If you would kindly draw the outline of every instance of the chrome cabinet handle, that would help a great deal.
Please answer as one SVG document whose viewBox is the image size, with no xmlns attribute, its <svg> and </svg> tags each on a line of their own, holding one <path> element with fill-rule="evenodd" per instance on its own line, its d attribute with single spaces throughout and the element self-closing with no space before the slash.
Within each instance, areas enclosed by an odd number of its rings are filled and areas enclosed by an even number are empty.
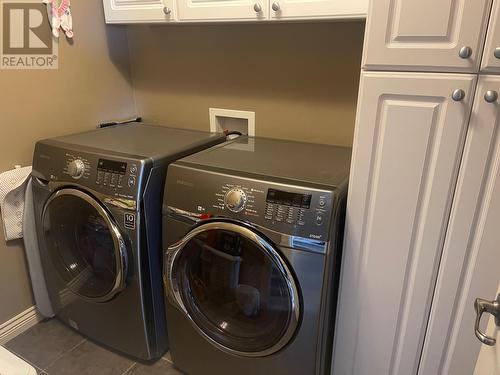
<svg viewBox="0 0 500 375">
<path fill-rule="evenodd" d="M 280 11 L 280 4 L 277 2 L 273 2 L 272 7 L 273 11 L 277 12 Z"/>
<path fill-rule="evenodd" d="M 490 301 L 479 298 L 476 299 L 474 305 L 476 313 L 475 328 L 475 334 L 478 339 L 483 343 L 490 346 L 494 346 L 496 342 L 496 339 L 488 336 L 481 331 L 479 327 L 482 315 L 485 312 L 495 316 L 495 322 L 498 328 L 500 325 L 500 293 L 495 301 Z"/>
<path fill-rule="evenodd" d="M 258 3 L 256 3 L 253 8 L 256 13 L 260 13 L 262 10 L 262 6 Z"/>
<path fill-rule="evenodd" d="M 472 48 L 468 46 L 463 46 L 459 51 L 459 57 L 463 59 L 465 59 L 469 58 L 472 54 Z"/>
<path fill-rule="evenodd" d="M 457 89 L 452 92 L 452 98 L 453 100 L 459 102 L 457 101 L 462 101 L 465 97 L 465 91 L 461 89 Z"/>
<path fill-rule="evenodd" d="M 494 50 L 494 54 L 495 58 L 500 59 L 500 47 L 498 47 Z"/>
<path fill-rule="evenodd" d="M 171 14 L 171 10 L 170 8 L 165 6 L 163 9 L 163 11 L 165 15 L 169 15 Z"/>
<path fill-rule="evenodd" d="M 485 93 L 484 97 L 485 101 L 489 103 L 493 103 L 497 101 L 498 97 L 498 92 L 493 90 L 489 90 Z"/>
</svg>

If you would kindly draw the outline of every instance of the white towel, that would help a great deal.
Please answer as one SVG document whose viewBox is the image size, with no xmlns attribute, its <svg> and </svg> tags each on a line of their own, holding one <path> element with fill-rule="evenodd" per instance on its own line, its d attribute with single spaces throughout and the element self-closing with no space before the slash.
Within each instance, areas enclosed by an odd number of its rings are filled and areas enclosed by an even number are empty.
<svg viewBox="0 0 500 375">
<path fill-rule="evenodd" d="M 0 174 L 0 209 L 3 221 L 5 237 L 6 241 L 22 238 L 23 236 L 23 220 L 24 210 L 25 188 L 32 169 L 31 167 L 26 167 L 22 168 L 18 168 Z"/>
<path fill-rule="evenodd" d="M 3 375 L 36 375 L 37 371 L 30 365 L 26 362 L 4 348 L 0 346 L 0 373 Z"/>
</svg>

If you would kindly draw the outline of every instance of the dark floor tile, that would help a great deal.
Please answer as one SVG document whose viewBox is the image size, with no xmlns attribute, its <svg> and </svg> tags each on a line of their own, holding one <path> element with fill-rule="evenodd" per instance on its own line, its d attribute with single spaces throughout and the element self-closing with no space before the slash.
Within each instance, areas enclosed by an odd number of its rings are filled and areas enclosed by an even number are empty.
<svg viewBox="0 0 500 375">
<path fill-rule="evenodd" d="M 87 341 L 66 353 L 53 363 L 46 371 L 49 375 L 65 375 L 69 374 L 80 375 L 92 375 L 96 374 L 105 375 L 122 375 L 126 370 L 131 368 L 134 363 L 133 361 L 105 349 L 89 341 Z"/>
<path fill-rule="evenodd" d="M 56 319 L 52 319 L 38 324 L 6 343 L 5 347 L 22 358 L 39 368 L 44 369 L 65 352 L 71 349 L 84 340 L 83 337 L 64 325 Z"/>
<path fill-rule="evenodd" d="M 152 364 L 143 364 L 137 363 L 131 370 L 126 373 L 126 375 L 181 375 L 181 372 L 174 368 L 173 364 L 162 358 L 154 363 Z"/>
</svg>

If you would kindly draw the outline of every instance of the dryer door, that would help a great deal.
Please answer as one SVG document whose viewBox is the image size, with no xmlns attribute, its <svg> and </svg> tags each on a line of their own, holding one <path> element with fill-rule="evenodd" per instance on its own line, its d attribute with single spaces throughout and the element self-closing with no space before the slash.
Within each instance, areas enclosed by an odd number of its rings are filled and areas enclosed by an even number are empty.
<svg viewBox="0 0 500 375">
<path fill-rule="evenodd" d="M 55 272 L 59 275 L 70 291 L 85 299 L 97 302 L 104 302 L 110 300 L 125 287 L 127 260 L 125 244 L 117 226 L 104 207 L 91 196 L 79 190 L 73 189 L 63 189 L 54 193 L 48 200 L 44 208 L 42 220 L 43 224 L 43 239 Z"/>
<path fill-rule="evenodd" d="M 300 305 L 297 285 L 286 262 L 271 242 L 252 228 L 238 222 L 212 221 L 201 225 L 189 232 L 184 239 L 167 250 L 165 261 L 165 283 L 169 299 L 185 313 L 199 333 L 220 349 L 233 354 L 253 357 L 270 355 L 280 350 L 291 340 L 298 326 L 300 314 Z"/>
</svg>

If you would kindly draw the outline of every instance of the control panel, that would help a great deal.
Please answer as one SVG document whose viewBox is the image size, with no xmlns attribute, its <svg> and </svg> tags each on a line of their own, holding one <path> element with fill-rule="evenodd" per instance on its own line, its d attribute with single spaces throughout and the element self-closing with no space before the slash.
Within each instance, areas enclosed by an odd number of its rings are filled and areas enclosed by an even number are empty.
<svg viewBox="0 0 500 375">
<path fill-rule="evenodd" d="M 100 185 L 112 187 L 123 188 L 124 179 L 127 171 L 127 162 L 116 161 L 104 159 L 99 159 L 97 167 L 97 175 L 95 183 L 98 185 Z"/>
<path fill-rule="evenodd" d="M 280 233 L 312 239 L 325 241 L 328 239 L 329 227 L 333 209 L 334 191 L 325 190 L 303 187 L 296 185 L 287 185 L 248 178 L 242 178 L 215 173 L 208 171 L 199 171 L 174 164 L 170 167 L 165 190 L 166 203 L 169 207 L 204 218 L 213 217 L 228 217 L 246 221 L 255 225 L 259 225 Z"/>
<path fill-rule="evenodd" d="M 62 147 L 41 143 L 37 143 L 34 160 L 34 168 L 39 178 L 55 183 L 70 184 L 76 184 L 101 194 L 136 201 L 138 196 L 144 167 L 142 160 L 123 157 L 106 156 L 86 151 L 69 150 Z"/>
</svg>

